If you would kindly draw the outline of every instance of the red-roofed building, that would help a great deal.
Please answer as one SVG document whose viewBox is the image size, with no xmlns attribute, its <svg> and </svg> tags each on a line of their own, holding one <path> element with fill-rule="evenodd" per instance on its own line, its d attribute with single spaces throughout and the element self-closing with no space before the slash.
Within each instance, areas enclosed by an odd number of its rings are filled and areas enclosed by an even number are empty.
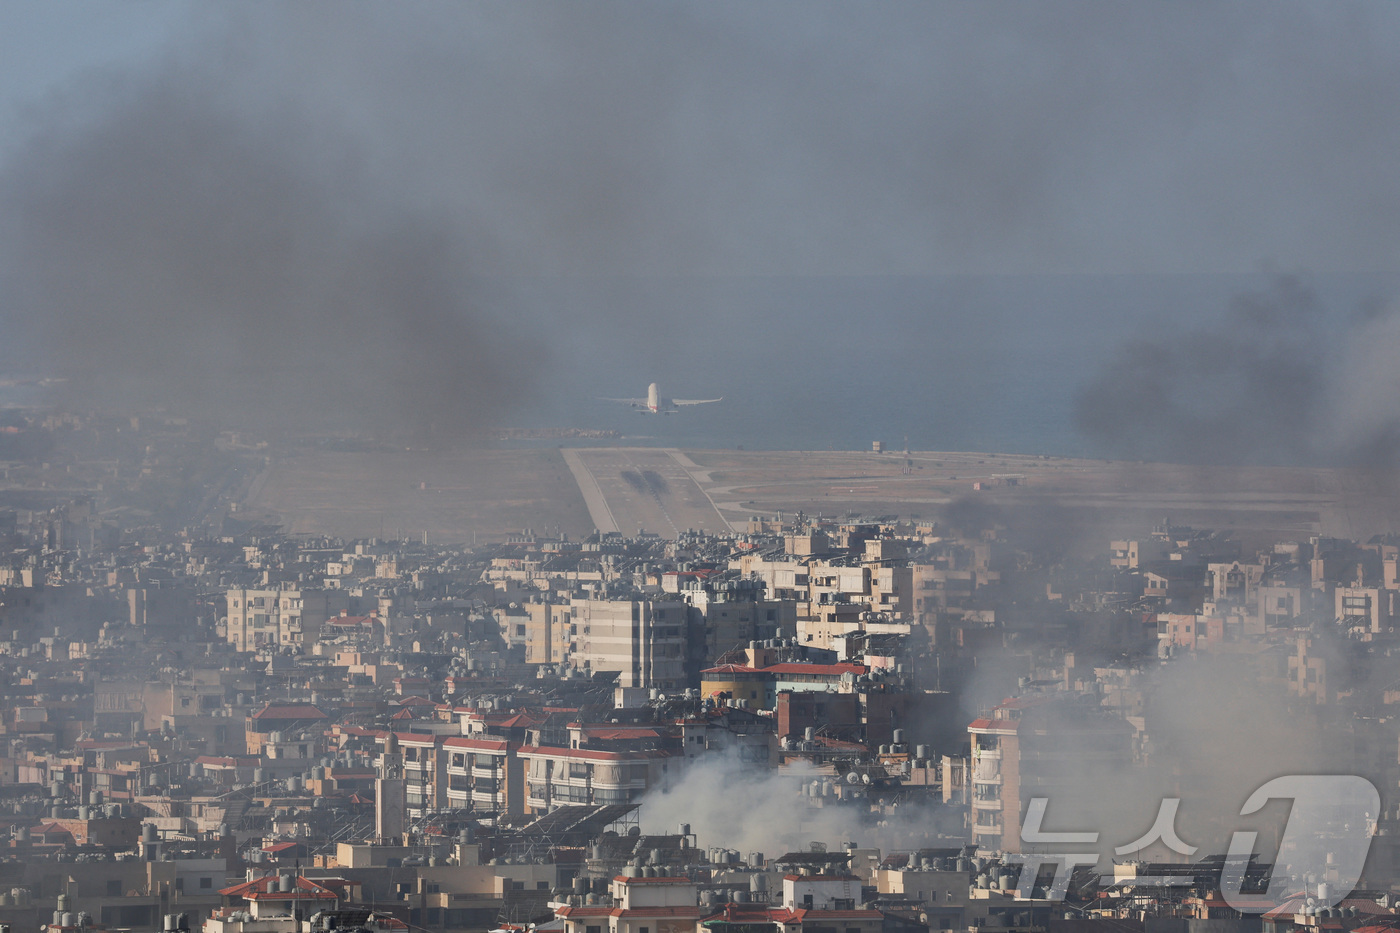
<svg viewBox="0 0 1400 933">
<path fill-rule="evenodd" d="M 271 874 L 220 890 L 224 907 L 235 907 L 245 903 L 254 920 L 272 917 L 294 915 L 299 910 L 307 917 L 321 909 L 336 909 L 342 901 L 358 899 L 359 883 L 340 879 L 310 879 L 289 873 L 285 874 Z"/>
<path fill-rule="evenodd" d="M 528 812 L 546 812 L 561 806 L 596 804 L 623 804 L 636 802 L 650 789 L 678 777 L 684 759 L 667 751 L 611 751 L 526 745 L 516 752 L 523 763 L 526 788 L 526 808 Z"/>
<path fill-rule="evenodd" d="M 694 933 L 701 914 L 696 906 L 697 884 L 686 877 L 634 878 L 619 876 L 613 879 L 611 887 L 613 906 L 560 907 L 555 915 L 564 921 L 566 933 L 687 933 Z"/>
<path fill-rule="evenodd" d="M 340 615 L 327 619 L 322 628 L 322 637 L 352 636 L 376 644 L 383 640 L 383 626 L 379 619 L 373 616 L 358 616 Z"/>
<path fill-rule="evenodd" d="M 498 737 L 448 736 L 425 733 L 397 732 L 383 738 L 386 755 L 397 755 L 401 759 L 405 783 L 407 812 L 410 818 L 418 818 L 430 810 L 446 808 L 474 809 L 479 813 L 518 814 L 524 812 L 524 764 L 515 754 L 516 744 Z"/>
<path fill-rule="evenodd" d="M 298 862 L 309 858 L 309 852 L 305 844 L 292 841 L 286 841 L 265 846 L 261 850 L 276 862 L 284 864 Z"/>
</svg>

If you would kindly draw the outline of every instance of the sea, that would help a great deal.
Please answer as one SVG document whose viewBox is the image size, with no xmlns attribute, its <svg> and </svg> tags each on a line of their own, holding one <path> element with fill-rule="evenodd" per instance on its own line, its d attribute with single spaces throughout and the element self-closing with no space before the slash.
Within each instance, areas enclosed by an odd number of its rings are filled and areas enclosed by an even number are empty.
<svg viewBox="0 0 1400 933">
<path fill-rule="evenodd" d="M 708 448 L 868 450 L 878 440 L 888 449 L 970 450 L 1083 457 L 1116 457 L 1115 442 L 1086 429 L 1082 413 L 1086 393 L 1134 380 L 1135 359 L 1155 349 L 1180 356 L 1196 345 L 1274 339 L 1279 335 L 1346 334 L 1356 322 L 1394 308 L 1400 277 L 1375 275 L 1307 275 L 1264 272 L 1222 275 L 814 277 L 594 282 L 561 281 L 539 289 L 540 305 L 560 309 L 563 320 L 539 325 L 571 336 L 563 354 L 550 359 L 529 400 L 513 416 L 513 426 L 553 429 L 580 428 L 617 432 L 606 439 L 550 438 L 505 441 L 507 445 L 624 444 Z M 724 398 L 720 403 L 689 407 L 669 416 L 642 415 L 604 398 L 644 396 L 651 381 L 670 398 Z"/>
</svg>

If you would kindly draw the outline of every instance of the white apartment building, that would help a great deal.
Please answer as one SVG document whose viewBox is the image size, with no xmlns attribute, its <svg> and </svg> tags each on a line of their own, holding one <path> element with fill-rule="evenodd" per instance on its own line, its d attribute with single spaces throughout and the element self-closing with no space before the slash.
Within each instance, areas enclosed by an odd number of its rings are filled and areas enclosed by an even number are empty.
<svg viewBox="0 0 1400 933">
<path fill-rule="evenodd" d="M 226 639 L 239 651 L 254 651 L 263 646 L 290 647 L 300 651 L 317 640 L 322 625 L 330 618 L 348 611 L 349 599 L 345 593 L 324 590 L 231 588 L 227 593 L 227 622 Z"/>
</svg>

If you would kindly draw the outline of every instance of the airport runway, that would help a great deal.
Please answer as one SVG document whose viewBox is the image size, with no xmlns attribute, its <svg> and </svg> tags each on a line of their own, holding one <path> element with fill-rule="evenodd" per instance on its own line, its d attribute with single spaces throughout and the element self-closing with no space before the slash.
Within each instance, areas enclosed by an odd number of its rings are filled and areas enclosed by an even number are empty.
<svg viewBox="0 0 1400 933">
<path fill-rule="evenodd" d="M 1321 468 L 1215 467 L 1077 460 L 996 453 L 936 452 L 674 450 L 659 448 L 567 448 L 480 450 L 434 453 L 300 451 L 279 456 L 245 494 L 241 516 L 279 523 L 292 532 L 352 537 L 428 536 L 435 542 L 499 541 L 526 528 L 580 537 L 595 529 L 636 535 L 638 528 L 672 538 L 688 528 L 717 532 L 743 527 L 750 515 L 898 516 L 937 519 L 957 503 L 981 502 L 1013 520 L 1018 511 L 1092 528 L 1098 537 L 1133 535 L 1166 518 L 1181 524 L 1296 539 L 1318 534 L 1362 539 L 1400 530 L 1400 477 Z"/>
<path fill-rule="evenodd" d="M 577 482 L 594 523 L 600 531 L 617 531 L 631 535 L 644 530 L 672 539 L 688 528 L 710 532 L 729 531 L 730 527 L 690 471 L 695 465 L 682 455 L 668 449 L 648 448 L 565 448 L 564 457 Z"/>
<path fill-rule="evenodd" d="M 563 448 L 561 452 L 578 485 L 593 523 L 599 532 L 607 533 L 619 531 L 618 525 L 596 480 L 589 468 L 583 463 L 578 449 Z"/>
</svg>

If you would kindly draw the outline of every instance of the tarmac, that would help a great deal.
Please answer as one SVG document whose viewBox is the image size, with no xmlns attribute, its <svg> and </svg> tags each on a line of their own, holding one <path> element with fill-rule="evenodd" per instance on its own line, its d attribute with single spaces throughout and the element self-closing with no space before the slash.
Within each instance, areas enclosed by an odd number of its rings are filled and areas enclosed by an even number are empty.
<svg viewBox="0 0 1400 933">
<path fill-rule="evenodd" d="M 315 453 L 276 460 L 246 500 L 249 512 L 283 522 L 291 531 L 357 537 L 429 534 L 432 539 L 462 542 L 498 540 L 527 528 L 577 538 L 597 530 L 631 535 L 643 531 L 673 538 L 688 529 L 715 532 L 745 528 L 750 517 L 803 514 L 833 518 L 941 519 L 950 510 L 976 504 L 998 511 L 1002 522 L 1015 522 L 1017 512 L 1092 530 L 1091 537 L 1140 533 L 1161 520 L 1281 539 L 1321 535 L 1363 539 L 1400 529 L 1400 477 L 1346 470 L 1278 467 L 1218 467 L 1059 458 L 986 452 L 760 451 L 611 447 L 582 447 L 470 451 L 434 455 L 387 452 Z"/>
</svg>

